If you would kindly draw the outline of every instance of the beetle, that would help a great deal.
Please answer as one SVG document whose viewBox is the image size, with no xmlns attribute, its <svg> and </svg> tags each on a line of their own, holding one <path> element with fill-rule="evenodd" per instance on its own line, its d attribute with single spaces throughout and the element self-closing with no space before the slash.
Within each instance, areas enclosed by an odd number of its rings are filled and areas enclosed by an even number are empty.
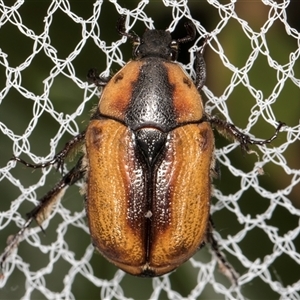
<svg viewBox="0 0 300 300">
<path fill-rule="evenodd" d="M 207 114 L 204 109 L 200 93 L 206 78 L 206 70 L 202 52 L 206 43 L 196 55 L 195 66 L 196 76 L 195 83 L 177 62 L 178 49 L 180 44 L 195 40 L 196 28 L 192 23 L 185 24 L 187 36 L 176 40 L 172 39 L 170 32 L 161 30 L 147 30 L 141 38 L 133 32 L 127 32 L 125 28 L 126 16 L 121 16 L 117 25 L 118 32 L 133 42 L 133 59 L 111 78 L 100 77 L 95 69 L 89 70 L 88 79 L 98 87 L 103 88 L 98 105 L 90 120 L 87 129 L 67 143 L 62 151 L 57 154 L 52 160 L 42 164 L 33 165 L 16 156 L 12 159 L 33 168 L 43 168 L 55 164 L 58 169 L 62 167 L 67 156 L 75 147 L 82 147 L 83 153 L 74 167 L 40 200 L 38 205 L 28 214 L 28 220 L 21 229 L 10 241 L 1 258 L 1 268 L 7 258 L 18 245 L 29 225 L 35 220 L 41 228 L 42 223 L 49 215 L 54 204 L 61 199 L 67 187 L 84 178 L 85 182 L 85 205 L 91 238 L 96 249 L 108 260 L 129 274 L 146 277 L 160 276 L 172 271 L 193 256 L 195 252 L 205 244 L 209 244 L 216 255 L 221 268 L 233 283 L 237 284 L 238 276 L 219 249 L 217 242 L 213 236 L 213 226 L 210 214 L 211 180 L 216 173 L 214 154 L 214 141 L 213 126 L 223 134 L 231 137 L 239 142 L 243 150 L 249 151 L 249 145 L 263 145 L 273 141 L 284 124 L 280 122 L 273 136 L 266 140 L 254 140 L 241 132 L 232 124 Z"/>
</svg>

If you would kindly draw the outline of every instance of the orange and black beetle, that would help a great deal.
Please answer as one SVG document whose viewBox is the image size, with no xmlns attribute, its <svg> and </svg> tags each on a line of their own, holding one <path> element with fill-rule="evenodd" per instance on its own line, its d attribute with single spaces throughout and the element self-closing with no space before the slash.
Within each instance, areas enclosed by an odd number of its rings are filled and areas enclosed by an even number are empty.
<svg viewBox="0 0 300 300">
<path fill-rule="evenodd" d="M 236 129 L 233 125 L 208 115 L 204 112 L 203 105 L 199 92 L 205 82 L 205 66 L 201 51 L 197 53 L 195 65 L 196 75 L 195 84 L 176 61 L 179 44 L 194 40 L 196 33 L 195 27 L 190 23 L 186 25 L 187 37 L 173 41 L 169 32 L 158 30 L 147 30 L 141 39 L 134 32 L 125 32 L 125 17 L 121 17 L 118 23 L 118 32 L 132 40 L 134 45 L 134 60 L 129 62 L 109 80 L 99 77 L 94 69 L 89 72 L 89 80 L 100 86 L 105 86 L 97 108 L 86 130 L 69 142 L 61 152 L 56 155 L 52 161 L 38 165 L 31 165 L 16 157 L 14 159 L 35 168 L 56 164 L 60 167 L 70 150 L 85 141 L 84 154 L 73 169 L 45 196 L 41 199 L 40 203 L 29 215 L 29 219 L 20 232 L 8 246 L 1 260 L 1 265 L 14 247 L 16 247 L 24 231 L 35 218 L 40 226 L 42 222 L 48 215 L 51 207 L 62 195 L 67 187 L 83 177 L 86 181 L 86 209 L 91 237 L 94 245 L 109 261 L 130 274 L 149 277 L 162 275 L 173 270 L 187 260 L 205 243 L 210 243 L 224 271 L 233 282 L 237 282 L 237 276 L 218 249 L 217 242 L 213 239 L 210 215 L 211 176 L 214 172 L 214 137 L 211 124 L 237 139 L 244 149 L 248 150 L 248 144 L 263 144 L 271 142 L 277 135 L 282 123 L 278 127 L 274 136 L 264 141 L 253 140 Z"/>
<path fill-rule="evenodd" d="M 178 64 L 172 61 L 176 58 L 179 41 L 172 41 L 170 33 L 165 31 L 151 30 L 146 31 L 141 40 L 135 34 L 127 34 L 119 24 L 119 32 L 134 40 L 134 54 L 136 59 L 127 63 L 107 84 L 101 96 L 97 112 L 93 117 L 87 129 L 85 138 L 86 144 L 87 185 L 86 208 L 92 240 L 97 249 L 107 258 L 122 269 L 131 274 L 145 276 L 159 276 L 171 271 L 191 257 L 202 243 L 206 234 L 210 207 L 210 172 L 212 168 L 214 141 L 213 133 L 210 124 L 203 121 L 203 107 L 200 95 L 194 83 Z M 184 41 L 194 39 L 195 34 L 194 27 L 188 25 L 190 35 Z M 92 76 L 96 81 L 98 76 Z"/>
</svg>

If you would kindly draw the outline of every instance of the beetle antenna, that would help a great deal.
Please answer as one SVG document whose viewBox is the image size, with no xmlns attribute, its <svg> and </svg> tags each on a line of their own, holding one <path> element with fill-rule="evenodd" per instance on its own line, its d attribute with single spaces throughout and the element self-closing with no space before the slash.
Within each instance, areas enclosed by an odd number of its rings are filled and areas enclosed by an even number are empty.
<svg viewBox="0 0 300 300">
<path fill-rule="evenodd" d="M 194 40 L 196 36 L 196 28 L 194 24 L 190 21 L 184 24 L 187 34 L 188 35 L 182 38 L 178 39 L 177 38 L 177 43 L 180 44 L 189 42 Z"/>
<path fill-rule="evenodd" d="M 139 42 L 139 37 L 134 31 L 126 32 L 125 24 L 126 18 L 126 16 L 125 15 L 121 15 L 117 22 L 116 28 L 118 32 L 121 36 L 125 36 L 132 40 L 134 42 Z"/>
</svg>

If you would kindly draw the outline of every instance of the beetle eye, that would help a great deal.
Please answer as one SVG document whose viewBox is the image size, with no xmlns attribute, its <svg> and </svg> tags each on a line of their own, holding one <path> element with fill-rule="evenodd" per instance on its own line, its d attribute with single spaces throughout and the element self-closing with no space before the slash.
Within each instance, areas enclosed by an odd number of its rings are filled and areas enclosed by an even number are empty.
<svg viewBox="0 0 300 300">
<path fill-rule="evenodd" d="M 178 49 L 178 45 L 177 41 L 173 40 L 170 45 L 170 48 L 175 51 L 179 50 Z"/>
<path fill-rule="evenodd" d="M 178 42 L 174 40 L 170 43 L 170 46 L 169 46 L 171 50 L 170 55 L 170 57 L 173 59 L 171 60 L 175 60 L 177 59 L 178 49 Z"/>
<path fill-rule="evenodd" d="M 133 55 L 134 57 L 138 57 L 140 53 L 139 47 L 140 45 L 140 40 L 136 40 L 135 42 L 134 40 L 133 47 Z"/>
<path fill-rule="evenodd" d="M 140 41 L 138 40 L 133 42 L 133 47 L 138 47 L 140 45 Z"/>
</svg>

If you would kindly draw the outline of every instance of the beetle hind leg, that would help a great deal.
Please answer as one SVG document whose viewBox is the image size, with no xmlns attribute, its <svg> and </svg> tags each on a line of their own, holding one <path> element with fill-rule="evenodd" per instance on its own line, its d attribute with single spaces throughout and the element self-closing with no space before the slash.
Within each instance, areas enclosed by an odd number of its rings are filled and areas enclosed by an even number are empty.
<svg viewBox="0 0 300 300">
<path fill-rule="evenodd" d="M 220 271 L 230 280 L 232 284 L 236 286 L 238 285 L 238 281 L 239 275 L 229 263 L 226 258 L 224 254 L 220 251 L 219 246 L 217 241 L 213 236 L 213 229 L 214 231 L 212 219 L 210 217 L 208 224 L 209 222 L 206 235 L 206 243 L 209 244 L 214 255 L 216 256 L 218 263 Z"/>
<path fill-rule="evenodd" d="M 44 220 L 48 218 L 51 212 L 54 205 L 58 203 L 63 196 L 68 186 L 72 185 L 85 176 L 85 170 L 82 163 L 83 157 L 81 157 L 74 168 L 73 168 L 55 185 L 53 189 L 49 191 L 46 195 L 39 200 L 39 204 L 31 211 L 27 215 L 28 218 L 26 222 L 17 234 L 9 237 L 7 242 L 7 246 L 2 254 L 0 258 L 0 274 L 2 273 L 3 265 L 14 249 L 16 249 L 23 238 L 26 231 L 33 221 L 35 220 L 40 228 L 44 231 L 41 225 Z"/>
<path fill-rule="evenodd" d="M 27 215 L 28 219 L 32 219 L 36 220 L 37 224 L 41 227 L 42 222 L 47 219 L 52 210 L 52 208 L 63 196 L 67 188 L 75 183 L 79 180 L 83 178 L 85 173 L 85 169 L 82 166 L 83 155 L 78 161 L 76 165 L 64 176 L 62 178 L 46 195 L 39 200 L 39 204 L 31 211 Z"/>
</svg>

